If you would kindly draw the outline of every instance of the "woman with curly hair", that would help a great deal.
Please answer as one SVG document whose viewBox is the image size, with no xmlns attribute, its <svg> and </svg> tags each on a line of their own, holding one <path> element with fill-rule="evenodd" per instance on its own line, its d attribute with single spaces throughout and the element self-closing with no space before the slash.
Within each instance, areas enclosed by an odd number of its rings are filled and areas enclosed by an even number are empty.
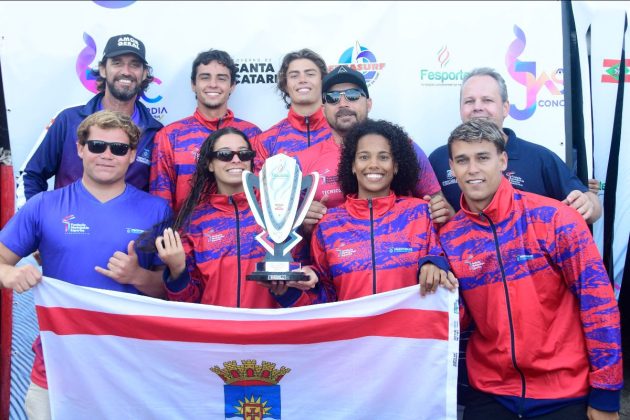
<svg viewBox="0 0 630 420">
<path fill-rule="evenodd" d="M 168 298 L 174 300 L 233 307 L 254 308 L 273 308 L 278 306 L 272 295 L 261 284 L 246 280 L 246 276 L 255 270 L 255 264 L 263 260 L 265 251 L 255 238 L 260 231 L 247 201 L 242 182 L 243 170 L 252 170 L 252 164 L 255 154 L 246 135 L 238 129 L 227 127 L 213 132 L 203 143 L 192 179 L 192 187 L 177 217 L 173 227 L 166 230 L 155 242 L 158 254 L 168 267 L 164 275 Z"/>
<path fill-rule="evenodd" d="M 329 210 L 315 228 L 312 235 L 311 252 L 314 263 L 307 272 L 317 278 L 324 288 L 332 287 L 336 293 L 336 300 L 345 300 L 406 287 L 421 282 L 426 288 L 421 293 L 434 291 L 441 282 L 452 289 L 457 282 L 448 271 L 448 267 L 430 217 L 427 201 L 408 196 L 417 183 L 419 168 L 414 150 L 407 134 L 402 128 L 386 121 L 368 120 L 356 125 L 345 139 L 338 172 L 342 190 L 346 197 L 344 205 Z"/>
</svg>

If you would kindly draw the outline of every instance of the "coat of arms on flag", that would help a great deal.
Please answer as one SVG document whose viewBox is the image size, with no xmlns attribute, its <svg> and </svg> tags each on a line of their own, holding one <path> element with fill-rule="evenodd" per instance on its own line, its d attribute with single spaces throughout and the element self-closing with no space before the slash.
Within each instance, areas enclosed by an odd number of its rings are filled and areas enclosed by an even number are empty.
<svg viewBox="0 0 630 420">
<path fill-rule="evenodd" d="M 247 420 L 281 419 L 281 410 L 280 387 L 277 383 L 291 370 L 283 366 L 279 369 L 275 369 L 277 364 L 265 361 L 258 365 L 256 360 L 242 360 L 242 365 L 234 361 L 223 362 L 224 368 L 215 365 L 210 370 L 215 373 L 224 381 L 225 415 L 226 419 L 235 417 Z"/>
</svg>

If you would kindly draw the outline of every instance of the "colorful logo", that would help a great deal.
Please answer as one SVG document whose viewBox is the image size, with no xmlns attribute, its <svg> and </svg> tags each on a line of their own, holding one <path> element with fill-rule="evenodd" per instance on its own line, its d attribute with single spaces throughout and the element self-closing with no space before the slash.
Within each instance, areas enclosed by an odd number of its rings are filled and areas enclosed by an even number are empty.
<svg viewBox="0 0 630 420">
<path fill-rule="evenodd" d="M 443 45 L 436 53 L 436 59 L 440 66 L 440 69 L 420 68 L 420 78 L 423 86 L 460 86 L 463 80 L 467 75 L 468 73 L 461 69 L 452 71 L 448 71 L 447 66 L 450 61 L 450 52 L 448 49 L 447 45 Z"/>
<path fill-rule="evenodd" d="M 126 7 L 136 2 L 134 1 L 136 0 L 121 1 L 113 0 L 104 0 L 100 1 L 96 0 L 93 0 L 94 3 L 102 7 L 113 9 L 117 9 Z"/>
<path fill-rule="evenodd" d="M 604 72 L 602 75 L 601 82 L 606 83 L 613 83 L 617 84 L 619 82 L 621 67 L 621 60 L 609 59 L 604 59 L 603 62 Z M 625 59 L 624 76 L 624 83 L 630 82 L 630 59 Z"/>
<path fill-rule="evenodd" d="M 525 87 L 526 91 L 526 103 L 524 108 L 520 109 L 514 104 L 510 105 L 509 115 L 517 120 L 524 120 L 530 118 L 534 113 L 537 106 L 545 107 L 564 106 L 564 102 L 563 95 L 564 91 L 563 70 L 560 68 L 552 72 L 551 76 L 544 72 L 537 76 L 536 61 L 523 61 L 516 59 L 525 51 L 526 41 L 525 32 L 515 24 L 514 31 L 516 38 L 510 45 L 506 54 L 505 61 L 507 69 L 511 77 L 517 82 Z M 544 85 L 552 95 L 559 97 L 556 99 L 538 100 L 537 96 Z"/>
<path fill-rule="evenodd" d="M 93 75 L 91 65 L 96 57 L 97 47 L 95 41 L 89 34 L 84 32 L 83 39 L 86 45 L 79 53 L 75 65 L 75 71 L 82 84 L 86 89 L 95 94 L 98 93 L 96 77 Z M 149 106 L 148 108 L 154 118 L 159 120 L 165 116 L 168 112 L 165 106 Z M 145 92 L 141 92 L 141 99 L 150 105 L 156 104 L 164 98 L 160 95 L 152 98 L 147 96 Z M 162 82 L 159 78 L 155 77 L 153 83 L 159 86 Z"/>
<path fill-rule="evenodd" d="M 62 219 L 62 223 L 65 227 L 64 232 L 67 234 L 88 234 L 90 227 L 83 223 L 72 223 L 72 220 L 75 220 L 76 216 L 72 214 L 67 216 Z"/>
<path fill-rule="evenodd" d="M 224 382 L 225 419 L 234 417 L 248 420 L 281 419 L 281 399 L 279 382 L 291 369 L 284 367 L 277 369 L 275 363 L 264 361 L 259 366 L 256 360 L 242 360 L 240 365 L 234 360 L 223 363 L 224 369 L 216 366 L 209 369 L 219 376 Z"/>
<path fill-rule="evenodd" d="M 245 58 L 241 59 L 235 59 L 235 63 L 237 68 L 236 81 L 239 84 L 277 84 L 277 73 L 272 64 L 271 59 L 267 58 L 263 59 L 259 58 Z"/>
<path fill-rule="evenodd" d="M 328 66 L 328 70 L 331 71 L 339 65 L 346 65 L 362 73 L 366 81 L 368 87 L 375 83 L 384 67 L 385 67 L 385 63 L 379 62 L 374 53 L 364 46 L 360 45 L 359 41 L 355 41 L 355 46 L 347 49 L 340 56 L 338 64 Z"/>
</svg>

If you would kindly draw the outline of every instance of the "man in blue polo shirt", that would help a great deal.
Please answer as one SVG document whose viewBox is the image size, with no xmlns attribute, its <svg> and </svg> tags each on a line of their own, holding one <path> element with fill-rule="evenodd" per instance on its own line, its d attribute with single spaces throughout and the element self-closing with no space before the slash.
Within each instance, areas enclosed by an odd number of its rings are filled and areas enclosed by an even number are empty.
<svg viewBox="0 0 630 420">
<path fill-rule="evenodd" d="M 47 179 L 55 176 L 54 188 L 60 188 L 81 178 L 83 166 L 76 152 L 77 128 L 84 118 L 100 110 L 119 111 L 131 117 L 133 121 L 142 131 L 135 159 L 126 175 L 127 182 L 142 190 L 148 191 L 150 166 L 154 134 L 163 127 L 161 123 L 154 119 L 149 111 L 139 100 L 140 93 L 145 91 L 153 80 L 152 69 L 147 63 L 145 46 L 140 40 L 128 34 L 111 37 L 105 46 L 103 58 L 99 63 L 98 68 L 92 71 L 96 79 L 99 92 L 86 104 L 65 109 L 58 114 L 43 135 L 32 156 L 27 163 L 17 185 L 17 204 L 18 208 L 37 193 L 48 189 Z"/>
<path fill-rule="evenodd" d="M 140 190 L 125 182 L 126 171 L 135 160 L 140 131 L 126 114 L 110 111 L 100 111 L 86 118 L 77 129 L 78 142 L 74 149 L 84 165 L 82 178 L 62 188 L 37 194 L 22 207 L 0 232 L 0 286 L 20 292 L 26 291 L 41 281 L 42 273 L 32 265 L 15 266 L 20 259 L 39 249 L 41 254 L 43 275 L 79 285 L 158 297 L 164 296 L 164 288 L 161 276 L 161 263 L 155 255 L 136 251 L 135 241 L 140 233 L 154 229 L 160 233 L 171 217 L 171 211 L 166 201 Z M 29 418 L 46 419 L 50 417 L 46 376 L 41 345 L 38 337 L 33 346 L 35 360 L 31 375 L 31 383 L 26 399 L 26 410 Z"/>
<path fill-rule="evenodd" d="M 598 197 L 572 173 L 568 167 L 555 153 L 544 147 L 518 138 L 513 130 L 503 127 L 503 122 L 509 112 L 509 104 L 506 85 L 501 75 L 489 68 L 477 68 L 470 72 L 463 81 L 460 94 L 460 114 L 463 123 L 475 118 L 484 118 L 490 120 L 503 130 L 508 158 L 507 170 L 503 173 L 515 188 L 556 199 L 576 209 L 588 223 L 594 223 L 601 215 L 602 208 Z M 428 156 L 440 184 L 443 194 L 457 212 L 460 207 L 461 191 L 454 176 L 449 167 L 448 147 L 444 144 Z"/>
</svg>

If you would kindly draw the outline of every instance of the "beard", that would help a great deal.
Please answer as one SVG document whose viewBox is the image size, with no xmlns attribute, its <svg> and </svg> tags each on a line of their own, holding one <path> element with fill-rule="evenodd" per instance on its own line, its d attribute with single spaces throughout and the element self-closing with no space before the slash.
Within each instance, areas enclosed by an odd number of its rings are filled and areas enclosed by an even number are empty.
<svg viewBox="0 0 630 420">
<path fill-rule="evenodd" d="M 121 101 L 129 101 L 135 99 L 135 98 L 141 90 L 141 85 L 134 80 L 135 84 L 132 83 L 129 87 L 119 88 L 116 86 L 115 82 L 124 78 L 117 78 L 110 82 L 110 80 L 106 80 L 106 84 L 107 88 L 114 98 Z"/>
</svg>

